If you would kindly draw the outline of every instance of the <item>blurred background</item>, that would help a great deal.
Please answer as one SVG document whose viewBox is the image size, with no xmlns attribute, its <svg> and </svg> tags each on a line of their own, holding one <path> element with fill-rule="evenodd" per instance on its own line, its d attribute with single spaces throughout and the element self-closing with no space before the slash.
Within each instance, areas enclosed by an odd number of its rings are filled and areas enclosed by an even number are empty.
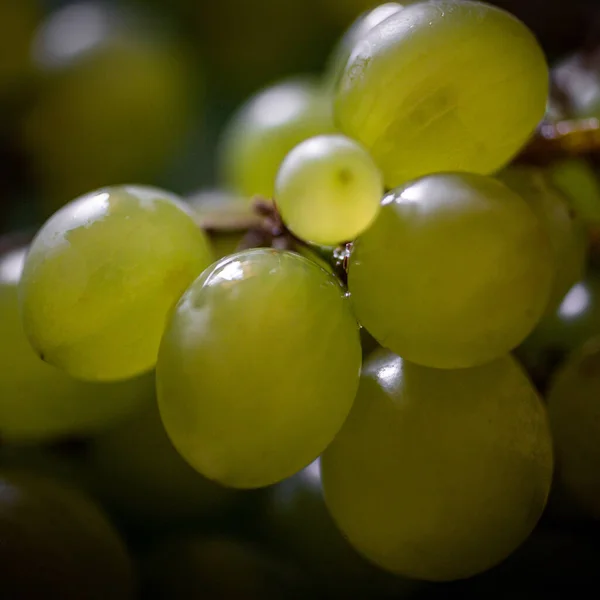
<svg viewBox="0 0 600 600">
<path fill-rule="evenodd" d="M 58 207 L 83 193 L 104 185 L 130 182 L 154 184 L 187 196 L 200 189 L 219 184 L 216 162 L 219 137 L 231 113 L 253 93 L 280 79 L 296 75 L 322 72 L 335 41 L 359 15 L 378 3 L 371 0 L 159 0 L 0 0 L 0 232 L 35 226 Z M 591 47 L 600 39 L 599 0 L 499 0 L 492 2 L 515 13 L 536 32 L 552 62 L 580 48 Z"/>
</svg>

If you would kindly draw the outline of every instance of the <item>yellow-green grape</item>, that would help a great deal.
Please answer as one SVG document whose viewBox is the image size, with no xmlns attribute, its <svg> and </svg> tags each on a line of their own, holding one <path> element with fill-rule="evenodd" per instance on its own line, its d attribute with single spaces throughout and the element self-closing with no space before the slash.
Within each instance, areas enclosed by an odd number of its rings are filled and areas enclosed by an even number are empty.
<svg viewBox="0 0 600 600">
<path fill-rule="evenodd" d="M 0 5 L 0 97 L 10 94 L 16 90 L 33 74 L 33 70 L 30 55 L 31 45 L 40 14 L 40 8 L 38 0 L 20 0 L 16 1 L 4 0 Z"/>
<path fill-rule="evenodd" d="M 220 151 L 220 166 L 221 176 L 225 185 L 243 196 L 261 195 L 269 198 L 273 196 L 276 175 L 281 163 L 290 150 L 304 140 L 317 135 L 334 131 L 330 97 L 317 82 L 309 79 L 295 79 L 282 82 L 259 92 L 237 111 L 223 134 Z"/>
<path fill-rule="evenodd" d="M 406 7 L 372 29 L 355 47 L 338 86 L 335 102 L 335 119 L 342 132 L 360 142 L 368 149 L 383 172 L 387 187 L 394 187 L 414 178 L 436 172 L 459 171 L 488 174 L 502 167 L 520 150 L 544 115 L 548 96 L 548 70 L 543 53 L 532 33 L 518 19 L 500 9 L 481 3 L 464 0 L 440 0 L 436 2 L 422 2 Z"/>
<path fill-rule="evenodd" d="M 286 157 L 279 168 L 275 185 L 275 198 L 278 210 L 285 224 L 297 237 L 318 244 L 331 246 L 354 239 L 370 225 L 377 215 L 384 190 L 382 176 L 370 155 L 357 143 L 342 135 L 321 135 L 306 140 L 294 148 Z"/>
<path fill-rule="evenodd" d="M 135 186 L 104 188 L 81 197 L 61 209 L 45 223 L 34 240 L 26 260 L 20 285 L 22 315 L 25 332 L 39 356 L 77 378 L 97 381 L 124 379 L 152 369 L 156 362 L 159 345 L 167 316 L 187 287 L 212 260 L 207 239 L 184 204 L 167 192 L 154 188 Z"/>
<path fill-rule="evenodd" d="M 446 368 L 470 367 L 493 360 L 517 346 L 530 332 L 541 317 L 547 304 L 555 270 L 551 245 L 540 221 L 523 199 L 497 180 L 474 174 L 441 174 L 425 177 L 390 193 L 383 199 L 381 211 L 373 225 L 356 240 L 350 259 L 348 279 L 352 301 L 359 321 L 379 343 L 411 361 L 431 367 Z"/>
<path fill-rule="evenodd" d="M 555 376 L 547 394 L 548 408 L 555 445 L 558 472 L 561 484 L 568 495 L 588 514 L 596 519 L 600 519 L 600 338 L 594 338 L 574 353 Z"/>
<path fill-rule="evenodd" d="M 570 205 L 566 197 L 554 186 L 544 170 L 525 166 L 512 166 L 499 174 L 499 179 L 522 197 L 540 219 L 548 234 L 552 247 L 556 269 L 553 285 L 547 307 L 546 313 L 551 314 L 558 306 L 571 287 L 583 277 L 585 271 L 588 245 L 588 238 L 586 228 Z"/>
<path fill-rule="evenodd" d="M 192 113 L 198 106 L 194 86 L 197 70 L 190 66 L 188 57 L 179 45 L 143 29 L 134 18 L 130 20 L 102 2 L 86 1 L 68 5 L 51 14 L 39 30 L 34 47 L 36 63 L 46 78 L 46 84 L 24 119 L 21 134 L 22 142 L 44 191 L 44 211 L 51 213 L 70 199 L 97 187 L 130 181 L 155 180 L 170 164 L 173 155 L 184 143 L 191 125 Z"/>
<path fill-rule="evenodd" d="M 585 223 L 596 227 L 600 226 L 600 181 L 589 162 L 583 159 L 564 159 L 555 162 L 548 167 L 548 174 L 554 185 L 560 189 L 569 200 L 573 209 Z"/>
<path fill-rule="evenodd" d="M 372 29 L 390 16 L 402 10 L 403 5 L 395 2 L 387 2 L 372 9 L 360 16 L 347 30 L 334 49 L 327 63 L 325 74 L 325 83 L 334 90 L 342 74 L 354 48 L 359 41 Z"/>
<path fill-rule="evenodd" d="M 73 487 L 61 484 L 52 479 L 17 470 L 2 469 L 0 476 L 0 575 L 2 582 L 2 597 L 11 600 L 46 600 L 52 598 L 64 600 L 133 600 L 135 591 L 133 569 L 124 544 L 106 517 L 93 502 Z"/>
<path fill-rule="evenodd" d="M 84 458 L 85 472 L 89 473 L 90 487 L 115 513 L 147 529 L 184 523 L 189 526 L 191 520 L 198 520 L 220 516 L 238 497 L 231 491 L 205 479 L 186 463 L 173 447 L 164 430 L 156 402 L 153 401 L 129 419 L 91 440 Z"/>
<path fill-rule="evenodd" d="M 143 556 L 142 567 L 143 589 L 148 591 L 148 597 L 154 600 L 189 600 L 193 598 L 211 600 L 240 599 L 249 600 L 302 600 L 319 597 L 300 572 L 277 557 L 271 556 L 254 544 L 224 536 L 196 536 L 170 538 Z"/>
<path fill-rule="evenodd" d="M 101 430 L 133 413 L 146 401 L 152 397 L 154 386 L 153 376 L 146 375 L 122 382 L 112 383 L 92 383 L 79 381 L 42 361 L 32 349 L 24 333 L 19 314 L 17 289 L 27 249 L 20 248 L 0 257 L 0 365 L 0 437 L 6 442 L 37 442 L 68 435 L 77 435 Z"/>
<path fill-rule="evenodd" d="M 247 198 L 235 194 L 229 191 L 216 188 L 212 189 L 202 190 L 192 195 L 187 199 L 196 216 L 196 221 L 208 234 L 215 258 L 219 259 L 234 253 L 249 229 L 259 226 L 261 222 L 261 217 L 252 204 Z"/>
<path fill-rule="evenodd" d="M 341 431 L 321 457 L 321 473 L 326 503 L 338 526 L 358 551 L 381 567 L 404 576 L 433 581 L 459 580 L 483 571 L 502 561 L 528 537 L 543 511 L 550 488 L 553 468 L 552 444 L 546 410 L 525 374 L 509 355 L 472 369 L 438 370 L 412 364 L 387 351 L 377 351 L 365 363 L 355 404 Z"/>
<path fill-rule="evenodd" d="M 286 251 L 256 249 L 235 254 L 212 265 L 192 284 L 175 309 L 162 340 L 157 368 L 157 383 L 159 406 L 166 430 L 175 447 L 190 464 L 206 477 L 232 487 L 253 488 L 269 485 L 295 473 L 315 459 L 333 439 L 349 412 L 356 392 L 361 361 L 359 332 L 343 288 L 333 276 L 302 256 Z"/>
</svg>

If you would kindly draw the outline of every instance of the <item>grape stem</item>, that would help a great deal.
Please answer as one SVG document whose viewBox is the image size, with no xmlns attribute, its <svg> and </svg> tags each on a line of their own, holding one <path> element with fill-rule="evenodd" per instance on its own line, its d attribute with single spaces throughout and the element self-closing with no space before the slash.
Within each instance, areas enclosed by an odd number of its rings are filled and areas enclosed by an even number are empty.
<svg viewBox="0 0 600 600">
<path fill-rule="evenodd" d="M 258 196 L 253 199 L 254 212 L 261 217 L 257 224 L 249 228 L 237 247 L 237 251 L 260 247 L 269 247 L 282 250 L 298 251 L 303 247 L 329 263 L 340 280 L 345 284 L 347 283 L 347 272 L 349 255 L 352 247 L 352 242 L 342 244 L 329 253 L 323 253 L 307 242 L 293 234 L 285 225 L 281 217 L 274 200 L 269 200 L 263 197 Z"/>
<path fill-rule="evenodd" d="M 530 142 L 518 157 L 516 161 L 541 165 L 548 164 L 559 158 L 578 157 L 594 155 L 600 156 L 600 120 L 596 118 L 574 120 L 565 120 L 553 123 L 549 122 L 543 122 Z"/>
</svg>

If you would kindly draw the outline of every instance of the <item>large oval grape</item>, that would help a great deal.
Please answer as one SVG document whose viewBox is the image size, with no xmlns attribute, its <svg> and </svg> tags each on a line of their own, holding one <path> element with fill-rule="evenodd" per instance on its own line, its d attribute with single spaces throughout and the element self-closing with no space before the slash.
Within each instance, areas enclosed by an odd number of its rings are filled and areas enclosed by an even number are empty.
<svg viewBox="0 0 600 600">
<path fill-rule="evenodd" d="M 157 369 L 159 406 L 166 429 L 176 448 L 201 474 L 231 487 L 248 488 L 265 486 L 290 476 L 314 460 L 332 440 L 349 412 L 357 389 L 361 352 L 358 328 L 343 289 L 335 278 L 308 259 L 289 252 L 260 249 L 235 254 L 210 267 L 192 284 L 175 309 L 162 341 Z"/>
<path fill-rule="evenodd" d="M 0 365 L 0 436 L 7 442 L 38 442 L 66 435 L 78 435 L 91 433 L 103 429 L 136 411 L 142 403 L 153 398 L 154 383 L 151 375 L 143 375 L 127 381 L 110 383 L 95 383 L 79 381 L 42 361 L 34 352 L 24 333 L 19 314 L 17 288 L 27 249 L 22 247 L 0 257 Z"/>
<path fill-rule="evenodd" d="M 381 345 L 416 363 L 439 368 L 469 367 L 492 360 L 509 351 L 520 343 L 538 322 L 546 307 L 554 275 L 552 250 L 545 230 L 525 201 L 498 181 L 478 175 L 442 174 L 425 177 L 392 192 L 384 198 L 382 208 L 373 225 L 356 240 L 350 259 L 349 287 L 358 319 Z"/>
<path fill-rule="evenodd" d="M 112 380 L 123 379 L 152 369 L 156 362 L 160 340 L 167 315 L 187 287 L 212 260 L 208 241 L 185 206 L 169 193 L 149 187 L 124 186 L 104 189 L 79 198 L 60 210 L 46 222 L 33 241 L 26 261 L 20 286 L 22 312 L 25 331 L 34 348 L 43 359 L 78 378 L 88 380 Z"/>
<path fill-rule="evenodd" d="M 412 364 L 387 351 L 377 351 L 364 365 L 357 399 L 344 427 L 320 459 L 325 499 L 335 521 L 357 550 L 380 566 L 398 574 L 433 581 L 467 578 L 502 561 L 528 537 L 543 511 L 550 488 L 553 463 L 550 431 L 545 408 L 522 370 L 510 355 L 473 369 L 437 370 Z"/>
<path fill-rule="evenodd" d="M 394 14 L 372 29 L 354 49 L 338 87 L 335 103 L 335 118 L 343 133 L 360 141 L 371 153 L 383 172 L 388 187 L 394 187 L 414 178 L 436 172 L 459 171 L 489 174 L 503 166 L 519 151 L 544 115 L 548 96 L 548 70 L 543 53 L 532 33 L 515 17 L 497 8 L 482 3 L 463 0 L 441 0 L 437 2 L 420 2 Z"/>
</svg>

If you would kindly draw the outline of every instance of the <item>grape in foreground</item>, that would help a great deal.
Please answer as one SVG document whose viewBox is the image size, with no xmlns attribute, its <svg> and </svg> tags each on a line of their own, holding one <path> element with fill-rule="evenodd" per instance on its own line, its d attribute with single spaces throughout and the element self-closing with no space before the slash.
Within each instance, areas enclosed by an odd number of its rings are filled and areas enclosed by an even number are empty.
<svg viewBox="0 0 600 600">
<path fill-rule="evenodd" d="M 152 369 L 155 364 L 166 317 L 185 289 L 212 260 L 207 240 L 184 205 L 169 193 L 150 187 L 123 186 L 103 189 L 81 197 L 60 210 L 44 224 L 32 243 L 24 268 L 20 286 L 22 316 L 25 331 L 33 347 L 44 360 L 78 378 L 86 380 L 114 380 L 127 378 Z"/>
<path fill-rule="evenodd" d="M 2 597 L 12 600 L 45 600 L 51 598 L 66 600 L 113 600 L 132 600 L 134 596 L 134 579 L 133 568 L 124 544 L 106 517 L 93 502 L 77 490 L 46 477 L 11 469 L 3 469 L 0 475 L 0 526 L 0 571 L 2 582 Z"/>
<path fill-rule="evenodd" d="M 268 198 L 273 197 L 275 178 L 281 163 L 289 151 L 301 142 L 313 136 L 334 131 L 330 96 L 317 83 L 309 79 L 293 79 L 280 83 L 261 91 L 246 102 L 233 117 L 223 134 L 219 158 L 221 176 L 225 186 L 244 196 L 261 195 Z"/>
<path fill-rule="evenodd" d="M 574 352 L 556 375 L 551 384 L 547 396 L 551 425 L 555 443 L 558 472 L 561 484 L 568 495 L 588 514 L 596 519 L 600 518 L 600 446 L 598 442 L 600 435 L 600 338 L 595 338 Z"/>
<path fill-rule="evenodd" d="M 509 355 L 473 369 L 437 370 L 412 364 L 387 351 L 377 351 L 365 363 L 355 404 L 342 430 L 321 457 L 321 471 L 326 503 L 337 525 L 360 553 L 385 569 L 413 578 L 435 581 L 456 580 L 482 572 L 503 560 L 527 538 L 544 510 L 552 478 L 552 443 L 545 408 L 522 370 Z"/>
<path fill-rule="evenodd" d="M 354 239 L 370 225 L 377 215 L 384 190 L 381 174 L 370 156 L 359 144 L 342 135 L 321 135 L 306 140 L 294 148 L 285 158 L 278 172 L 275 185 L 275 196 L 278 210 L 284 222 L 292 233 L 304 240 L 323 245 L 334 245 Z"/>
<path fill-rule="evenodd" d="M 136 411 L 140 405 L 152 397 L 154 385 L 152 376 L 144 375 L 131 380 L 113 383 L 93 383 L 79 381 L 42 361 L 32 349 L 24 333 L 19 315 L 17 288 L 26 254 L 27 248 L 19 248 L 0 258 L 0 363 L 2 367 L 0 374 L 0 436 L 6 442 L 39 442 L 66 435 L 75 435 L 94 432 L 103 429 Z"/>
<path fill-rule="evenodd" d="M 489 174 L 504 166 L 521 148 L 544 116 L 548 95 L 548 70 L 543 53 L 532 33 L 517 18 L 502 10 L 483 3 L 460 0 L 441 0 L 436 2 L 421 2 L 404 8 L 372 29 L 355 47 L 338 86 L 335 102 L 335 119 L 342 132 L 362 143 L 370 152 L 383 173 L 387 187 L 395 187 L 412 179 L 435 172 L 460 171 Z"/>
<path fill-rule="evenodd" d="M 157 383 L 159 406 L 166 430 L 176 448 L 189 463 L 205 476 L 228 486 L 242 488 L 262 487 L 290 476 L 314 460 L 332 440 L 349 412 L 356 392 L 361 361 L 359 332 L 343 289 L 335 278 L 312 262 L 296 254 L 268 249 L 256 249 L 232 255 L 207 269 L 184 294 L 172 316 L 162 341 L 157 368 Z"/>
<path fill-rule="evenodd" d="M 407 359 L 426 366 L 442 368 L 469 367 L 492 360 L 516 347 L 529 333 L 545 311 L 554 275 L 554 264 L 549 240 L 540 222 L 522 198 L 494 179 L 472 174 L 440 174 L 426 177 L 389 193 L 382 202 L 382 209 L 372 226 L 356 240 L 350 259 L 348 282 L 357 318 L 379 343 Z"/>
<path fill-rule="evenodd" d="M 524 166 L 511 166 L 499 175 L 499 179 L 524 199 L 541 221 L 546 230 L 554 253 L 555 273 L 553 285 L 546 310 L 547 315 L 555 311 L 569 289 L 583 277 L 586 265 L 588 243 L 587 232 L 582 222 L 571 207 L 568 200 L 558 189 L 553 186 L 550 177 L 541 169 Z"/>
</svg>

